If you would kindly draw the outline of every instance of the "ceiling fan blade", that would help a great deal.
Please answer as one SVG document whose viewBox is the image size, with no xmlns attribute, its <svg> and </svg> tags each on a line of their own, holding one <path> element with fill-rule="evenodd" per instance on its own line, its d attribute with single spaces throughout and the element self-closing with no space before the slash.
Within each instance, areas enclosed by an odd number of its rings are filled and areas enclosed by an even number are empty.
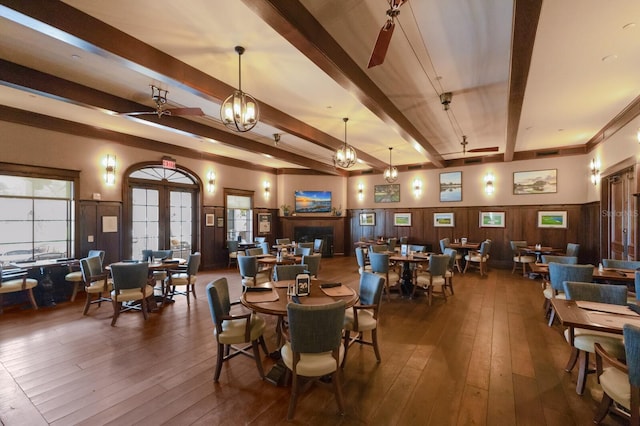
<svg viewBox="0 0 640 426">
<path fill-rule="evenodd" d="M 166 113 L 173 116 L 205 116 L 204 112 L 198 107 L 193 107 L 191 108 L 170 108 L 162 111 Z"/>
<path fill-rule="evenodd" d="M 146 112 L 133 112 L 119 113 L 119 115 L 131 116 L 146 115 L 157 115 L 157 112 L 155 111 L 148 111 Z"/>
<path fill-rule="evenodd" d="M 394 21 L 391 19 L 389 19 L 380 30 L 368 64 L 368 69 L 383 63 L 388 49 L 395 25 Z"/>
<path fill-rule="evenodd" d="M 496 147 L 488 147 L 482 148 L 468 149 L 467 152 L 472 153 L 494 152 L 495 152 L 499 151 L 499 147 L 495 146 Z"/>
</svg>

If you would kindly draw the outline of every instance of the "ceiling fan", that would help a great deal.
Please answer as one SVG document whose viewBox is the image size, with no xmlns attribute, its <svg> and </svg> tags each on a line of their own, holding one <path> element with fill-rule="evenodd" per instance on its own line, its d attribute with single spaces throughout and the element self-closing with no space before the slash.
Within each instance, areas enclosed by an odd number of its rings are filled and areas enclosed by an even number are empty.
<svg viewBox="0 0 640 426">
<path fill-rule="evenodd" d="M 154 85 L 150 85 L 151 89 L 151 96 L 156 106 L 155 111 L 145 111 L 122 113 L 121 115 L 133 116 L 144 115 L 157 115 L 158 117 L 167 116 L 205 116 L 204 112 L 199 107 L 189 108 L 164 108 L 167 101 L 167 96 L 168 90 L 161 89 Z"/>
<path fill-rule="evenodd" d="M 463 139 L 460 143 L 462 146 L 462 151 L 446 153 L 440 155 L 446 155 L 457 154 L 462 153 L 464 156 L 467 152 L 470 153 L 478 153 L 495 152 L 499 151 L 499 147 L 495 146 L 493 147 L 489 147 L 469 149 L 466 148 L 468 144 L 467 136 L 463 135 Z"/>
<path fill-rule="evenodd" d="M 395 25 L 394 19 L 400 14 L 400 7 L 408 0 L 389 0 L 390 9 L 386 10 L 387 19 L 379 33 L 369 61 L 368 69 L 383 63 L 388 49 Z"/>
</svg>

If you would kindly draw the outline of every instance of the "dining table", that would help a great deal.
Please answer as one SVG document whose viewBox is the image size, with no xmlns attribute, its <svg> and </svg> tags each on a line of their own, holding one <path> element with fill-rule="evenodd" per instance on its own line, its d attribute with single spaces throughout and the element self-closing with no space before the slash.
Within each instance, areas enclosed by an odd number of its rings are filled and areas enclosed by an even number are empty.
<svg viewBox="0 0 640 426">
<path fill-rule="evenodd" d="M 631 269 L 615 268 L 600 268 L 594 266 L 593 276 L 592 281 L 610 283 L 624 283 L 628 285 L 635 283 L 635 270 Z M 532 273 L 540 275 L 547 280 L 549 279 L 549 265 L 537 262 L 530 264 Z"/>
<path fill-rule="evenodd" d="M 413 253 L 405 255 L 397 254 L 393 254 L 389 256 L 389 262 L 395 262 L 402 263 L 401 285 L 400 288 L 403 295 L 411 295 L 413 291 L 413 271 L 411 267 L 412 264 L 416 266 L 419 264 L 429 263 L 430 253 Z"/>
<path fill-rule="evenodd" d="M 527 245 L 526 247 L 522 247 L 523 251 L 528 254 L 532 254 L 536 256 L 536 262 L 541 263 L 542 261 L 541 255 L 557 255 L 563 253 L 564 249 L 560 248 L 554 248 L 550 246 L 538 245 Z"/>
<path fill-rule="evenodd" d="M 241 304 L 252 311 L 277 317 L 276 334 L 277 349 L 271 353 L 269 357 L 279 360 L 266 376 L 266 380 L 275 385 L 281 383 L 285 368 L 280 358 L 279 348 L 282 342 L 284 319 L 287 315 L 287 304 L 292 303 L 299 303 L 305 305 L 320 305 L 332 303 L 336 301 L 343 300 L 347 309 L 353 306 L 360 300 L 357 291 L 346 285 L 333 281 L 311 279 L 309 295 L 296 297 L 289 294 L 289 289 L 293 287 L 295 280 L 284 280 L 267 282 L 254 287 L 246 287 L 240 298 Z"/>
</svg>

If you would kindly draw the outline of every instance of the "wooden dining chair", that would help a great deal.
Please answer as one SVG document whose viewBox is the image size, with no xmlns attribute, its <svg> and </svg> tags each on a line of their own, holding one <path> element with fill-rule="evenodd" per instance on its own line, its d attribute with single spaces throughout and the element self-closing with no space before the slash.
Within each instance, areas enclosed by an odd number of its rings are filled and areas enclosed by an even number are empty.
<svg viewBox="0 0 640 426">
<path fill-rule="evenodd" d="M 259 284 L 265 283 L 271 281 L 272 272 L 271 268 L 260 270 L 258 266 L 257 256 L 240 256 L 238 259 L 238 263 L 240 274 L 242 278 L 242 285 L 245 287 L 253 287 Z"/>
<path fill-rule="evenodd" d="M 33 293 L 33 289 L 38 285 L 38 281 L 32 278 L 28 278 L 27 272 L 11 273 L 4 275 L 2 273 L 2 265 L 0 261 L 0 314 L 3 314 L 4 294 L 25 291 L 33 309 L 37 311 L 38 307 Z"/>
<path fill-rule="evenodd" d="M 442 294 L 445 301 L 447 300 L 446 289 L 446 278 L 445 276 L 449 265 L 450 257 L 449 255 L 440 255 L 432 254 L 429 259 L 429 265 L 428 270 L 423 273 L 418 273 L 414 285 L 411 297 L 414 298 L 417 290 L 421 289 L 422 290 L 427 291 L 429 307 L 430 305 L 431 307 L 434 290 L 437 286 L 440 290 L 435 292 Z"/>
<path fill-rule="evenodd" d="M 82 272 L 79 268 L 79 265 L 72 266 L 71 263 L 69 267 L 69 272 L 65 276 L 65 281 L 73 283 L 73 288 L 71 296 L 69 301 L 74 301 L 81 286 L 85 285 L 86 281 L 84 281 Z M 104 250 L 89 250 L 87 257 L 99 256 L 101 264 L 104 262 L 105 252 Z"/>
<path fill-rule="evenodd" d="M 113 283 L 113 288 L 111 296 L 114 313 L 112 319 L 111 326 L 115 326 L 119 316 L 123 312 L 135 310 L 136 311 L 141 311 L 145 320 L 148 318 L 148 312 L 149 308 L 147 299 L 153 297 L 154 291 L 153 286 L 148 284 L 148 276 L 149 270 L 147 262 L 131 263 L 122 263 L 110 264 Z M 141 303 L 131 303 L 139 301 Z"/>
<path fill-rule="evenodd" d="M 190 255 L 184 268 L 169 270 L 167 278 L 165 280 L 165 289 L 164 300 L 173 300 L 175 295 L 182 295 L 186 296 L 188 305 L 190 305 L 190 299 L 189 295 L 193 294 L 193 298 L 197 298 L 195 287 L 197 275 L 201 260 L 201 255 L 199 251 Z M 184 290 L 177 290 L 183 286 Z"/>
<path fill-rule="evenodd" d="M 535 262 L 537 257 L 528 253 L 527 248 L 527 242 L 522 240 L 518 241 L 513 240 L 509 242 L 512 254 L 513 267 L 512 268 L 512 274 L 515 272 L 518 266 L 522 266 L 522 275 L 526 277 L 526 272 L 527 266 Z"/>
<path fill-rule="evenodd" d="M 302 378 L 316 382 L 322 377 L 330 375 L 331 379 L 331 385 L 335 394 L 340 413 L 344 413 L 344 400 L 342 392 L 341 373 L 340 366 L 344 357 L 344 348 L 342 342 L 342 332 L 345 315 L 345 302 L 341 300 L 333 303 L 318 305 L 308 305 L 293 303 L 287 305 L 288 328 L 284 331 L 287 341 L 280 350 L 283 362 L 292 375 L 292 382 L 291 395 L 287 417 L 290 421 L 294 416 L 299 394 L 308 387 L 302 387 L 300 382 Z"/>
<path fill-rule="evenodd" d="M 227 279 L 223 277 L 207 284 L 206 289 L 211 316 L 215 327 L 214 333 L 218 345 L 216 366 L 214 376 L 214 382 L 218 383 L 223 363 L 236 356 L 242 354 L 254 359 L 261 379 L 264 379 L 264 372 L 259 350 L 259 345 L 267 356 L 269 354 L 263 335 L 266 324 L 263 318 L 254 313 L 248 312 L 240 314 L 231 314 L 231 307 L 241 302 L 231 302 Z M 248 350 L 252 349 L 251 354 Z"/>
<path fill-rule="evenodd" d="M 369 255 L 371 268 L 371 272 L 375 273 L 385 278 L 385 292 L 388 300 L 390 300 L 390 292 L 392 287 L 395 287 L 400 280 L 400 274 L 393 268 L 391 268 L 389 260 L 389 255 L 385 253 L 380 253 L 370 252 Z"/>
<path fill-rule="evenodd" d="M 591 282 L 593 278 L 593 265 L 582 265 L 564 264 L 552 262 L 549 265 L 549 286 L 543 290 L 543 295 L 548 301 L 548 308 L 545 312 L 549 319 L 548 324 L 551 327 L 555 318 L 555 311 L 550 301 L 552 298 L 566 298 L 563 285 L 564 281 L 587 282 Z"/>
<path fill-rule="evenodd" d="M 80 264 L 86 298 L 83 311 L 83 315 L 87 315 L 91 304 L 97 304 L 99 308 L 103 302 L 112 302 L 110 295 L 113 288 L 112 280 L 110 279 L 108 271 L 104 270 L 99 256 L 86 257 L 80 260 Z"/>
</svg>

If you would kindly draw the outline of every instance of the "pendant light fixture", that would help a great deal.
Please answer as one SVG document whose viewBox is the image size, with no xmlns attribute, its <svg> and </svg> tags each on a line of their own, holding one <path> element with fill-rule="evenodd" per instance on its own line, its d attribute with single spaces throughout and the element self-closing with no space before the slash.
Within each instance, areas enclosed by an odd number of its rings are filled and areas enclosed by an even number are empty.
<svg viewBox="0 0 640 426">
<path fill-rule="evenodd" d="M 390 158 L 389 163 L 389 167 L 385 169 L 384 173 L 384 177 L 385 181 L 389 183 L 393 183 L 397 180 L 398 176 L 398 170 L 396 166 L 395 168 L 392 164 L 391 152 L 393 148 L 389 146 Z"/>
<path fill-rule="evenodd" d="M 238 53 L 239 73 L 239 81 L 238 88 L 233 94 L 226 98 L 221 107 L 220 113 L 223 124 L 228 128 L 237 132 L 246 132 L 251 130 L 257 123 L 259 119 L 259 109 L 256 100 L 250 95 L 242 91 L 241 84 L 241 57 L 245 50 L 242 46 L 236 46 L 234 50 Z"/>
<path fill-rule="evenodd" d="M 334 157 L 334 165 L 344 168 L 348 168 L 352 166 L 356 163 L 357 159 L 357 155 L 355 149 L 351 146 L 347 144 L 347 123 L 348 119 L 346 116 L 343 120 L 345 124 L 345 131 L 344 144 L 339 148 L 337 150 Z"/>
</svg>

